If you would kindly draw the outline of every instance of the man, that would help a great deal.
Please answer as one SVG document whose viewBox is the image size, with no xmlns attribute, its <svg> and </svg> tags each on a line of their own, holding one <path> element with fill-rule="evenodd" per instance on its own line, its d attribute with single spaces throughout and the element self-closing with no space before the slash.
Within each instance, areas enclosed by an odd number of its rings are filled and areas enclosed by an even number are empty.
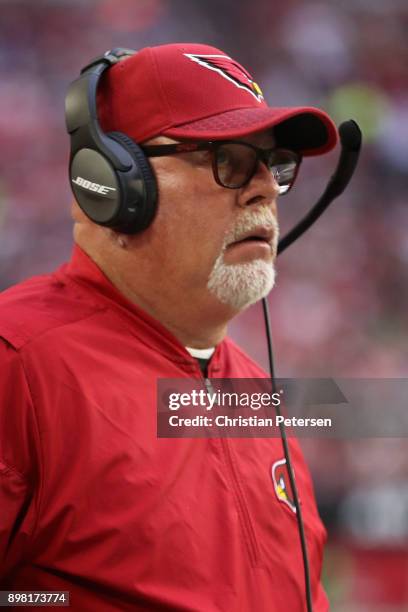
<svg viewBox="0 0 408 612">
<path fill-rule="evenodd" d="M 145 49 L 107 69 L 98 91 L 98 117 L 105 132 L 120 131 L 141 145 L 150 162 L 159 195 L 154 218 L 145 230 L 133 233 L 95 223 L 75 203 L 73 209 L 75 247 L 72 260 L 53 274 L 35 278 L 5 292 L 0 301 L 0 529 L 2 589 L 69 591 L 72 610 L 169 610 L 295 612 L 305 609 L 303 566 L 295 512 L 276 484 L 275 471 L 286 486 L 282 445 L 280 439 L 158 439 L 156 433 L 156 391 L 158 378 L 215 378 L 260 378 L 266 374 L 225 335 L 229 319 L 267 294 L 274 284 L 274 262 L 278 237 L 277 211 L 278 195 L 288 190 L 295 179 L 300 156 L 324 153 L 336 144 L 336 130 L 328 116 L 315 108 L 273 109 L 266 106 L 261 90 L 242 66 L 217 49 L 202 45 L 175 44 Z M 329 609 L 320 581 L 324 530 L 318 517 L 310 478 L 297 443 L 289 442 L 302 506 L 309 555 L 314 611 Z M 188 141 L 190 147 L 174 150 L 175 143 Z"/>
</svg>

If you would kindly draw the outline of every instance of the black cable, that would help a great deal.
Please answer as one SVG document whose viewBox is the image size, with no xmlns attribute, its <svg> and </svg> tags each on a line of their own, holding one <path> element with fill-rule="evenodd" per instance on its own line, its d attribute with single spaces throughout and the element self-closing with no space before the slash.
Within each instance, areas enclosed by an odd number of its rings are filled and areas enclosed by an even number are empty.
<svg viewBox="0 0 408 612">
<path fill-rule="evenodd" d="M 286 433 L 286 429 L 283 423 L 279 423 L 280 434 L 290 483 L 296 512 L 297 522 L 301 546 L 303 562 L 307 612 L 313 612 L 312 598 L 310 576 L 310 568 L 302 514 L 291 459 Z M 273 360 L 272 340 L 268 304 L 267 299 L 263 297 L 262 301 L 267 339 L 269 366 L 273 392 L 277 392 Z M 275 406 L 275 411 L 277 416 L 281 416 L 280 406 Z"/>
<path fill-rule="evenodd" d="M 350 120 L 339 125 L 340 140 L 342 149 L 337 167 L 320 199 L 298 224 L 279 241 L 277 252 L 278 255 L 300 237 L 320 216 L 333 200 L 341 194 L 347 186 L 355 170 L 358 160 L 361 146 L 362 134 L 356 122 Z M 303 561 L 307 612 L 313 612 L 312 596 L 310 578 L 310 568 L 304 526 L 289 448 L 284 424 L 280 422 L 279 426 L 289 479 L 293 495 L 293 499 L 295 507 Z M 273 359 L 273 354 L 269 312 L 267 299 L 263 297 L 262 301 L 267 341 L 270 375 L 273 392 L 276 392 L 276 383 Z M 276 416 L 281 416 L 280 406 L 275 406 Z"/>
</svg>

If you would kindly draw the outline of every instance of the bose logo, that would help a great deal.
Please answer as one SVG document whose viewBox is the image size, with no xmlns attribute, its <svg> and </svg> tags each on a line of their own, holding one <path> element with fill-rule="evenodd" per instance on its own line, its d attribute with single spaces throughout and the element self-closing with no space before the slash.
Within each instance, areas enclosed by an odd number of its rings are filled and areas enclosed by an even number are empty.
<svg viewBox="0 0 408 612">
<path fill-rule="evenodd" d="M 107 186 L 92 182 L 81 177 L 77 176 L 72 182 L 81 187 L 90 191 L 105 195 L 109 193 L 109 191 L 116 191 L 116 188 L 109 187 Z"/>
</svg>

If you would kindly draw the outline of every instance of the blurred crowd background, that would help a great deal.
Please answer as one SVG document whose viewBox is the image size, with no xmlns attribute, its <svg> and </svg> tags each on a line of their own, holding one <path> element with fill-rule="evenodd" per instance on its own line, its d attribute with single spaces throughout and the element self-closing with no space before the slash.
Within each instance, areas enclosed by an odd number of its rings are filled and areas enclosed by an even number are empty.
<svg viewBox="0 0 408 612">
<path fill-rule="evenodd" d="M 67 177 L 68 139 L 65 132 L 63 107 L 66 87 L 88 60 L 114 46 L 135 48 L 175 41 L 211 43 L 241 62 L 254 75 L 270 105 L 312 105 L 326 109 L 337 123 L 353 117 L 363 129 L 364 145 L 360 163 L 349 188 L 307 235 L 279 258 L 277 286 L 269 297 L 278 375 L 288 377 L 319 377 L 404 378 L 407 372 L 408 290 L 408 3 L 404 0 L 328 0 L 324 2 L 293 0 L 205 0 L 0 0 L 0 72 L 1 94 L 0 133 L 0 290 L 31 275 L 50 271 L 69 257 L 72 246 L 69 210 L 71 198 Z M 302 440 L 313 473 L 320 510 L 329 532 L 324 580 L 335 612 L 408 611 L 408 453 L 404 439 L 314 440 Z M 280 202 L 280 218 L 283 234 L 316 201 L 337 163 L 338 150 L 322 158 L 304 161 L 295 189 Z M 261 308 L 255 305 L 232 324 L 231 335 L 266 368 L 267 360 Z"/>
</svg>

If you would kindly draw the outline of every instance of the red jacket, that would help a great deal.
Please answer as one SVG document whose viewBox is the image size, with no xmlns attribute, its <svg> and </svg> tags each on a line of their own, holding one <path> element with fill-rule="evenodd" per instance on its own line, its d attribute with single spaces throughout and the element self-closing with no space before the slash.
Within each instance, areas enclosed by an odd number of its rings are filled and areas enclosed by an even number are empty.
<svg viewBox="0 0 408 612">
<path fill-rule="evenodd" d="M 199 377 L 198 363 L 163 326 L 122 297 L 92 261 L 77 247 L 72 261 L 53 274 L 36 277 L 3 293 L 0 299 L 0 403 L 0 571 L 2 589 L 70 590 L 72 611 L 166 610 L 212 612 L 300 612 L 305 610 L 303 567 L 295 514 L 275 493 L 271 473 L 272 465 L 283 457 L 281 439 L 158 439 L 156 435 L 156 378 Z M 329 604 L 319 582 L 325 533 L 317 513 L 310 477 L 296 441 L 290 443 L 302 505 L 310 559 L 315 612 L 327 611 Z M 265 373 L 231 341 L 227 339 L 218 346 L 209 367 L 209 377 L 265 377 Z"/>
</svg>

